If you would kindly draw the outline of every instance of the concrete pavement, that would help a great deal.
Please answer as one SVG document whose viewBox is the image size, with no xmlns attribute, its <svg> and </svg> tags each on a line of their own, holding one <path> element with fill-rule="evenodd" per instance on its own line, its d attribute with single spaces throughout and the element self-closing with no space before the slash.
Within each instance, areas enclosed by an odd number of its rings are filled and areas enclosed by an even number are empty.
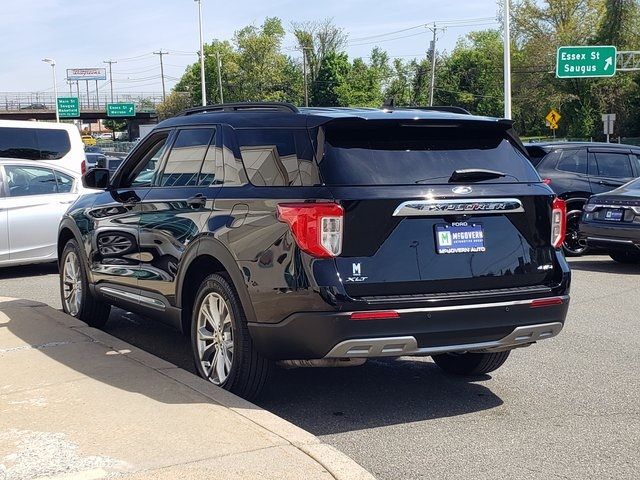
<svg viewBox="0 0 640 480">
<path fill-rule="evenodd" d="M 230 479 L 241 478 L 280 479 L 369 479 L 374 478 L 352 460 L 306 431 L 171 364 L 38 302 L 0 298 L 0 480 L 34 479 L 83 480 L 119 477 L 135 479 Z"/>
</svg>

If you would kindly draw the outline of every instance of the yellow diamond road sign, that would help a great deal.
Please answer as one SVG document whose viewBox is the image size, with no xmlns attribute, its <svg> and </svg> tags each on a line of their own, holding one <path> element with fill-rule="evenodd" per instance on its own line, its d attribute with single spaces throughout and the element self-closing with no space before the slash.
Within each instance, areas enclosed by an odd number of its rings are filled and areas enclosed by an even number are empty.
<svg viewBox="0 0 640 480">
<path fill-rule="evenodd" d="M 549 112 L 545 118 L 549 123 L 551 125 L 557 125 L 560 119 L 561 119 L 561 115 L 554 109 L 550 109 L 552 110 Z"/>
</svg>

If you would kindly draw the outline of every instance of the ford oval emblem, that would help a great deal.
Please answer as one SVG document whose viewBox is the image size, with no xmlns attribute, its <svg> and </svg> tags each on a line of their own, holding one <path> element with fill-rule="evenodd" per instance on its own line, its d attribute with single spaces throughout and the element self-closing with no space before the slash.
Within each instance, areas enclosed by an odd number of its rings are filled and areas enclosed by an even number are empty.
<svg viewBox="0 0 640 480">
<path fill-rule="evenodd" d="M 457 186 L 452 189 L 452 192 L 456 194 L 462 194 L 460 195 L 468 194 L 472 193 L 473 189 L 469 186 Z"/>
</svg>

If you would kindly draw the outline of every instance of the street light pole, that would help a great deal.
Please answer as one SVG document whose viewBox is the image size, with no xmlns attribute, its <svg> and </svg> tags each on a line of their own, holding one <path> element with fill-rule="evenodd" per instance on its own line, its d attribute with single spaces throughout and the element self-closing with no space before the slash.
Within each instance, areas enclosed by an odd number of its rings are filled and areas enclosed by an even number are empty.
<svg viewBox="0 0 640 480">
<path fill-rule="evenodd" d="M 511 73 L 510 50 L 510 0 L 505 0 L 504 4 L 503 37 L 504 63 L 503 67 L 504 71 L 504 117 L 510 120 L 512 116 L 511 93 Z"/>
<path fill-rule="evenodd" d="M 308 94 L 308 90 L 307 67 L 307 57 L 306 53 L 308 49 L 308 47 L 303 47 L 303 67 L 304 93 L 304 97 L 305 107 L 309 107 Z"/>
<path fill-rule="evenodd" d="M 48 58 L 43 58 L 42 61 L 51 65 L 52 69 L 53 80 L 54 94 L 55 110 L 56 118 L 56 122 L 59 122 L 58 100 L 58 96 L 56 80 L 56 70 L 55 68 L 56 64 L 55 60 Z"/>
<path fill-rule="evenodd" d="M 200 57 L 200 63 L 201 85 L 202 105 L 206 107 L 206 95 L 205 72 L 204 43 L 203 37 L 202 14 L 202 4 L 201 0 L 194 0 L 198 5 L 199 31 Z"/>
</svg>

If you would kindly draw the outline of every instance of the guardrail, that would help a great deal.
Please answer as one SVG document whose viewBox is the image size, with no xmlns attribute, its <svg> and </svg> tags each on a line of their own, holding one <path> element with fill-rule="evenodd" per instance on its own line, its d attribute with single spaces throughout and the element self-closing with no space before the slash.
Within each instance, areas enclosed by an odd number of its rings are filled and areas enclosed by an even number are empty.
<svg viewBox="0 0 640 480">
<path fill-rule="evenodd" d="M 105 141 L 98 141 L 97 146 L 102 149 L 104 153 L 124 154 L 128 154 L 138 142 L 120 141 L 111 141 L 107 140 Z"/>
<path fill-rule="evenodd" d="M 55 100 L 53 92 L 0 92 L 0 110 L 8 111 L 33 110 L 55 110 Z M 137 111 L 155 111 L 155 107 L 162 102 L 162 93 L 154 92 L 130 92 L 128 93 L 114 93 L 113 99 L 113 103 L 135 103 Z M 99 92 L 97 96 L 95 91 L 87 93 L 73 89 L 73 92 L 58 91 L 58 97 L 78 97 L 81 110 L 104 110 L 107 103 L 111 103 L 111 94 Z"/>
</svg>

